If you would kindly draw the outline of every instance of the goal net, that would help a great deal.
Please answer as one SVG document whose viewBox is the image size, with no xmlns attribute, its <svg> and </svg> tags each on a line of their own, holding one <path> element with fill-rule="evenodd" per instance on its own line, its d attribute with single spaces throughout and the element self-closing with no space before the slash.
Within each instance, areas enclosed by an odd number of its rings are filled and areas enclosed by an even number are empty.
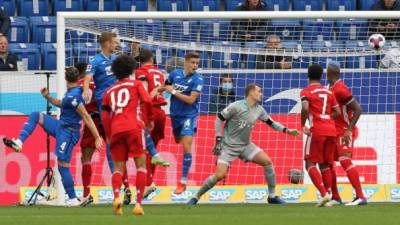
<svg viewBox="0 0 400 225">
<path fill-rule="evenodd" d="M 396 12 L 291 12 L 252 12 L 245 15 L 233 12 L 185 12 L 107 13 L 98 12 L 94 13 L 58 13 L 58 92 L 60 96 L 64 93 L 63 68 L 81 62 L 88 62 L 99 50 L 97 39 L 101 33 L 107 31 L 117 33 L 120 43 L 117 53 L 137 55 L 137 47 L 152 49 L 157 66 L 165 72 L 165 77 L 174 68 L 178 67 L 186 52 L 195 51 L 200 54 L 200 72 L 204 79 L 204 88 L 200 97 L 200 115 L 198 119 L 198 130 L 193 146 L 193 162 L 188 181 L 190 186 L 199 186 L 215 170 L 216 158 L 211 152 L 215 141 L 214 122 L 218 111 L 232 99 L 243 99 L 245 86 L 251 83 L 259 84 L 263 91 L 262 105 L 273 118 L 288 127 L 300 129 L 300 112 L 301 106 L 299 95 L 301 89 L 307 86 L 306 68 L 312 63 L 319 63 L 325 68 L 330 61 L 339 62 L 341 69 L 341 76 L 361 105 L 363 113 L 358 124 L 359 134 L 355 142 L 353 157 L 363 184 L 381 185 L 399 183 L 400 176 L 398 167 L 399 151 L 397 145 L 399 139 L 396 132 L 397 114 L 400 110 L 400 75 L 396 67 L 400 66 L 398 44 L 398 28 L 390 28 L 391 24 L 399 25 L 400 14 Z M 285 193 L 289 169 L 303 169 L 303 138 L 295 138 L 279 133 L 260 123 L 255 126 L 252 136 L 253 142 L 262 148 L 272 159 L 276 170 L 277 182 L 281 186 L 280 193 L 288 200 L 301 200 Z M 175 186 L 180 177 L 183 149 L 174 142 L 169 117 L 165 131 L 166 138 L 157 146 L 161 156 L 171 162 L 172 166 L 168 168 L 158 167 L 155 176 L 156 186 Z M 236 160 L 230 168 L 227 176 L 219 185 L 264 185 L 265 181 L 262 168 L 251 163 L 246 163 Z M 93 186 L 109 186 L 111 177 L 103 153 L 96 153 L 94 163 Z M 386 46 L 377 52 L 368 46 L 368 36 L 378 32 L 386 37 Z M 72 164 L 76 183 L 81 185 L 79 152 L 77 148 Z M 233 88 L 229 91 L 224 90 L 221 77 L 227 75 L 233 80 Z M 338 183 L 349 183 L 345 173 L 338 165 Z M 374 201 L 375 187 L 364 185 L 364 189 Z M 134 182 L 135 171 L 133 163 L 129 161 L 130 182 Z M 210 194 L 209 201 L 224 201 Z M 306 174 L 304 184 L 311 184 Z M 351 188 L 344 186 L 346 191 L 351 195 Z M 188 197 L 196 189 L 188 189 Z M 223 97 L 227 92 L 232 97 Z M 322 83 L 327 84 L 325 75 Z M 179 196 L 171 196 L 181 201 Z"/>
</svg>

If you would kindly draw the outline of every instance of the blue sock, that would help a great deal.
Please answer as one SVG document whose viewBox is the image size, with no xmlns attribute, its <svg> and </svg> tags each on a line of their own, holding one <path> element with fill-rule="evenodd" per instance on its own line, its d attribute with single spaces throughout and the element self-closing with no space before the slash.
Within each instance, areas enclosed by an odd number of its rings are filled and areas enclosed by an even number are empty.
<svg viewBox="0 0 400 225">
<path fill-rule="evenodd" d="M 188 181 L 187 180 L 188 174 L 191 166 L 192 160 L 192 154 L 190 153 L 184 153 L 183 162 L 182 173 L 182 177 L 181 181 L 184 182 Z"/>
<path fill-rule="evenodd" d="M 147 130 L 145 130 L 145 134 L 146 148 L 149 153 L 152 157 L 156 155 L 157 153 L 157 149 L 156 149 L 153 141 L 151 137 L 151 136 Z"/>
<path fill-rule="evenodd" d="M 58 166 L 58 169 L 60 173 L 62 180 L 63 185 L 66 192 L 69 198 L 72 199 L 76 197 L 76 195 L 74 187 L 74 182 L 72 176 L 68 167 Z"/>
<path fill-rule="evenodd" d="M 108 163 L 111 173 L 112 174 L 113 174 L 115 170 L 115 166 L 113 161 L 112 158 L 111 154 L 110 145 L 108 144 L 106 144 L 106 155 Z"/>
<path fill-rule="evenodd" d="M 30 114 L 28 120 L 24 125 L 20 132 L 19 139 L 23 142 L 31 135 L 34 130 L 36 126 L 39 121 L 40 113 L 38 112 L 34 112 Z"/>
</svg>

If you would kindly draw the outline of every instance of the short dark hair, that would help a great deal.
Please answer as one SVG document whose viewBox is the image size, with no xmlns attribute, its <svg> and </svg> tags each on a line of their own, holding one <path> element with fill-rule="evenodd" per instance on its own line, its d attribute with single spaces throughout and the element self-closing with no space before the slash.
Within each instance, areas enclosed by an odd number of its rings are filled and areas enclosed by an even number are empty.
<svg viewBox="0 0 400 225">
<path fill-rule="evenodd" d="M 254 90 L 257 89 L 255 88 L 259 86 L 258 85 L 254 83 L 247 85 L 245 91 L 245 97 L 248 97 L 249 93 Z"/>
<path fill-rule="evenodd" d="M 78 81 L 79 77 L 79 72 L 77 68 L 73 67 L 66 67 L 65 70 L 65 80 L 68 82 L 74 83 Z"/>
<path fill-rule="evenodd" d="M 191 52 L 187 52 L 185 56 L 185 61 L 187 61 L 193 58 L 199 59 L 200 57 L 198 53 L 197 52 L 189 51 Z"/>
<path fill-rule="evenodd" d="M 317 64 L 313 64 L 308 67 L 308 78 L 311 80 L 321 80 L 321 79 L 323 73 L 323 69 L 321 65 Z"/>
<path fill-rule="evenodd" d="M 112 38 L 116 38 L 117 36 L 117 34 L 113 32 L 105 32 L 101 33 L 101 34 L 99 38 L 99 42 L 101 46 L 102 45 L 106 42 L 112 41 Z"/>
<path fill-rule="evenodd" d="M 80 62 L 76 64 L 75 67 L 78 71 L 80 75 L 81 74 L 85 73 L 87 67 L 87 63 L 83 62 Z"/>
<path fill-rule="evenodd" d="M 149 61 L 153 58 L 153 54 L 151 50 L 143 48 L 141 48 L 138 57 L 137 55 L 137 59 L 140 63 L 144 63 Z"/>
<path fill-rule="evenodd" d="M 220 83 L 222 83 L 223 79 L 228 78 L 232 79 L 233 82 L 233 79 L 231 75 L 229 74 L 221 74 L 220 79 Z"/>
<path fill-rule="evenodd" d="M 136 67 L 136 61 L 132 56 L 128 56 L 128 55 L 123 54 L 121 55 L 120 55 L 112 62 L 111 69 L 114 74 L 117 78 L 119 80 L 121 80 L 128 77 L 133 74 L 134 71 Z"/>
</svg>

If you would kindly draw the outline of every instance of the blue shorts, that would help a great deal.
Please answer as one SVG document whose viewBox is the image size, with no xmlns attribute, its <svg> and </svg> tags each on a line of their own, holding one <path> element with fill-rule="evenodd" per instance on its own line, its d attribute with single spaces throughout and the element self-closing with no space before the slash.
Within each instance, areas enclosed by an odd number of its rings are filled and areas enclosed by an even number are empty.
<svg viewBox="0 0 400 225">
<path fill-rule="evenodd" d="M 80 133 L 79 129 L 73 129 L 65 126 L 61 124 L 60 120 L 58 120 L 48 115 L 44 115 L 43 127 L 46 132 L 50 135 L 56 138 L 55 151 L 58 160 L 64 161 L 69 163 L 71 159 L 72 153 L 74 147 L 78 142 L 80 138 Z"/>
<path fill-rule="evenodd" d="M 197 130 L 197 116 L 189 117 L 175 117 L 171 116 L 172 125 L 173 131 L 173 133 L 175 137 L 184 136 L 194 136 Z"/>
</svg>

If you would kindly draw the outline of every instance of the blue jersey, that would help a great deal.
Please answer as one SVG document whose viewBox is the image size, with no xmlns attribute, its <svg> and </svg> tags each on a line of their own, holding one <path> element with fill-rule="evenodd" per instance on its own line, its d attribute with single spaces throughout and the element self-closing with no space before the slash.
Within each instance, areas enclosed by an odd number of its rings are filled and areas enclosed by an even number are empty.
<svg viewBox="0 0 400 225">
<path fill-rule="evenodd" d="M 171 83 L 176 91 L 188 96 L 190 96 L 191 92 L 193 91 L 201 93 L 203 85 L 203 79 L 201 75 L 196 72 L 190 76 L 186 76 L 183 69 L 177 69 L 172 71 L 167 79 L 166 83 Z M 199 98 L 191 105 L 185 103 L 172 95 L 171 97 L 170 112 L 171 116 L 186 117 L 197 116 L 199 112 Z"/>
<path fill-rule="evenodd" d="M 105 91 L 116 82 L 116 78 L 112 72 L 111 70 L 111 66 L 113 59 L 114 61 L 117 56 L 115 54 L 111 54 L 109 58 L 105 57 L 103 53 L 98 53 L 91 61 L 88 65 L 86 70 L 86 74 L 90 74 L 93 75 L 93 79 L 95 84 L 95 95 L 96 101 L 101 103 L 102 102 L 102 98 Z"/>
<path fill-rule="evenodd" d="M 60 120 L 61 124 L 62 124 L 68 127 L 79 130 L 81 126 L 81 123 L 82 119 L 78 112 L 76 111 L 77 107 L 81 104 L 84 104 L 84 101 L 82 97 L 83 88 L 81 87 L 75 87 L 67 90 L 62 100 L 61 107 L 61 111 Z"/>
</svg>

